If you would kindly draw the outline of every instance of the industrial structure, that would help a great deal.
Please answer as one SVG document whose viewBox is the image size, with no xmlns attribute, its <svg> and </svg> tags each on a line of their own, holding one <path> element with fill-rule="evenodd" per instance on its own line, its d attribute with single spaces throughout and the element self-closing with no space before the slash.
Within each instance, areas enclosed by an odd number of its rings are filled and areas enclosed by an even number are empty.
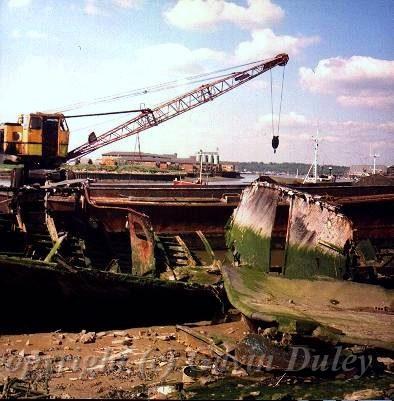
<svg viewBox="0 0 394 401">
<path fill-rule="evenodd" d="M 164 171 L 168 170 L 183 171 L 187 173 L 198 173 L 202 165 L 202 173 L 219 174 L 223 172 L 235 172 L 236 168 L 235 163 L 231 162 L 221 161 L 219 155 L 219 151 L 211 152 L 199 152 L 195 155 L 186 158 L 178 157 L 177 153 L 171 154 L 160 154 L 137 152 L 113 151 L 103 153 L 99 163 L 100 165 L 109 166 L 134 165 L 141 166 L 147 168 L 156 168 Z"/>
<path fill-rule="evenodd" d="M 388 170 L 387 166 L 381 165 L 376 165 L 374 170 L 374 167 L 368 164 L 364 164 L 366 165 L 354 165 L 350 166 L 348 174 L 349 178 L 359 178 L 364 176 L 368 176 L 372 174 L 388 174 Z M 375 169 L 375 173 L 374 172 Z"/>
<path fill-rule="evenodd" d="M 131 110 L 102 113 L 73 115 L 66 116 L 61 113 L 32 113 L 19 117 L 18 123 L 6 123 L 0 126 L 0 162 L 22 162 L 28 171 L 41 168 L 56 168 L 65 162 L 79 159 L 105 146 L 149 129 L 213 100 L 218 97 L 255 78 L 277 66 L 285 66 L 289 59 L 288 54 L 280 54 L 275 57 L 258 63 L 250 63 L 248 68 L 238 72 L 231 73 L 209 83 L 201 85 L 193 90 L 163 103 L 152 109 L 148 108 L 137 110 Z M 73 118 L 122 113 L 138 113 L 137 116 L 109 130 L 98 136 L 93 132 L 89 133 L 88 141 L 75 149 L 68 151 L 69 135 L 66 119 Z"/>
</svg>

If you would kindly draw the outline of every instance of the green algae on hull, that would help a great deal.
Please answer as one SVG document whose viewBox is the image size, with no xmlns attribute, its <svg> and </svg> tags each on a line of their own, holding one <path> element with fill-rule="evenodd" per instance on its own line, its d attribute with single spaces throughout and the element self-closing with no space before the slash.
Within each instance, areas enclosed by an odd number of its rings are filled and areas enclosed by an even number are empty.
<svg viewBox="0 0 394 401">
<path fill-rule="evenodd" d="M 329 254 L 318 247 L 312 248 L 308 248 L 288 244 L 285 251 L 285 264 L 283 273 L 285 277 L 292 278 L 302 278 L 311 279 L 323 276 L 340 279 L 343 277 L 346 267 L 346 258 L 338 253 L 336 256 Z M 245 264 L 255 266 L 263 272 L 268 273 L 270 261 L 270 248 L 271 240 L 269 237 L 256 233 L 253 229 L 245 227 L 241 227 L 234 222 L 226 235 L 226 239 L 228 247 L 234 246 L 240 256 L 241 264 Z"/>
<path fill-rule="evenodd" d="M 230 303 L 249 319 L 262 322 L 262 325 L 277 325 L 280 331 L 300 334 L 308 336 L 312 335 L 328 342 L 366 345 L 394 351 L 394 336 L 392 329 L 394 322 L 394 315 L 375 312 L 374 305 L 381 305 L 385 308 L 390 308 L 394 301 L 394 295 L 393 290 L 385 289 L 380 286 L 326 278 L 312 280 L 302 279 L 290 279 L 283 277 L 270 275 L 260 271 L 256 266 L 222 267 L 225 289 Z"/>
</svg>

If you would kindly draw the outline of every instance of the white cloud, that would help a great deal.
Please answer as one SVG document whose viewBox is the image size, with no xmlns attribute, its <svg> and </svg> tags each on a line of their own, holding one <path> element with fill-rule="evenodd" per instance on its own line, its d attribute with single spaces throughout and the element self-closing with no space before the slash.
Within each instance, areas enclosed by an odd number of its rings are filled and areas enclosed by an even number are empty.
<svg viewBox="0 0 394 401">
<path fill-rule="evenodd" d="M 167 43 L 163 44 L 147 47 L 138 51 L 135 63 L 145 70 L 152 68 L 157 71 L 158 65 L 161 71 L 189 74 L 198 73 L 204 71 L 206 67 L 206 63 L 210 62 L 214 63 L 225 59 L 225 53 L 207 48 L 200 48 L 192 50 L 180 44 L 174 43 Z M 154 72 L 156 76 L 157 72 Z"/>
<path fill-rule="evenodd" d="M 356 141 L 362 139 L 377 137 L 392 137 L 394 134 L 394 121 L 388 121 L 383 123 L 379 122 L 356 121 L 352 120 L 343 121 L 329 120 L 321 120 L 319 123 L 319 129 L 324 140 L 332 142 L 341 140 L 348 141 Z M 317 127 L 317 121 L 306 117 L 305 115 L 294 112 L 281 114 L 280 131 L 285 133 L 283 134 L 296 139 L 309 139 L 315 134 Z M 257 128 L 272 132 L 272 114 L 266 114 L 259 117 L 257 125 Z M 277 128 L 278 120 L 278 116 L 274 114 L 274 127 Z"/>
<path fill-rule="evenodd" d="M 13 29 L 11 33 L 11 37 L 14 39 L 19 39 L 23 36 L 20 30 L 18 29 Z"/>
<path fill-rule="evenodd" d="M 256 30 L 251 33 L 252 37 L 251 40 L 239 43 L 235 50 L 235 57 L 237 62 L 243 62 L 261 59 L 274 56 L 280 53 L 286 53 L 292 56 L 299 54 L 302 49 L 319 42 L 319 37 L 316 36 L 308 37 L 301 36 L 277 35 L 270 29 L 265 29 L 261 30 Z"/>
<path fill-rule="evenodd" d="M 25 95 L 22 102 L 20 97 L 15 97 L 6 104 L 0 111 L 0 119 L 15 118 L 14 113 L 21 111 L 63 109 L 67 105 L 95 99 L 110 94 L 121 93 L 134 89 L 174 80 L 184 77 L 209 71 L 220 60 L 226 56 L 222 53 L 206 48 L 199 48 L 193 49 L 174 42 L 141 49 L 130 54 L 126 54 L 121 58 L 105 57 L 94 62 L 95 68 L 91 69 L 91 64 L 78 62 L 70 58 L 60 57 L 45 58 L 27 55 L 19 61 L 17 66 L 9 69 L 0 75 L 0 87 L 18 92 L 28 87 L 31 96 Z M 155 92 L 144 94 L 137 98 L 120 99 L 116 105 L 121 109 L 134 104 L 137 108 L 141 101 L 151 106 L 178 95 L 192 87 L 188 85 L 184 88 L 176 88 L 165 93 Z M 18 30 L 13 33 L 20 38 L 26 38 L 26 31 Z M 105 112 L 106 104 L 94 106 L 97 111 L 101 106 Z M 62 93 L 61 100 L 57 93 Z M 40 86 L 38 93 L 36 86 Z"/>
<path fill-rule="evenodd" d="M 84 11 L 87 15 L 94 16 L 106 15 L 106 13 L 104 11 L 104 10 L 97 6 L 97 4 L 96 0 L 86 0 L 85 3 Z"/>
<path fill-rule="evenodd" d="M 164 13 L 166 20 L 171 24 L 179 28 L 189 30 L 207 30 L 214 29 L 219 24 L 225 22 L 232 23 L 242 28 L 251 29 L 262 27 L 270 26 L 280 21 L 284 17 L 284 12 L 281 7 L 271 2 L 271 0 L 247 0 L 247 7 L 241 6 L 234 2 L 223 0 L 178 0 L 174 6 Z"/>
<path fill-rule="evenodd" d="M 299 69 L 300 81 L 303 87 L 311 92 L 336 95 L 337 102 L 345 106 L 355 106 L 381 108 L 388 108 L 394 106 L 394 61 L 377 59 L 371 57 L 357 56 L 353 56 L 347 59 L 338 57 L 321 60 L 319 62 L 314 70 L 303 67 Z"/>
<path fill-rule="evenodd" d="M 336 164 L 352 164 L 356 162 L 363 163 L 368 162 L 368 155 L 370 146 L 382 155 L 381 161 L 385 163 L 393 163 L 392 150 L 394 146 L 394 121 L 380 122 L 347 120 L 343 121 L 329 120 L 319 120 L 320 144 L 320 162 Z M 311 158 L 313 153 L 313 141 L 317 128 L 317 121 L 297 112 L 282 113 L 279 135 L 280 139 L 279 151 L 287 153 L 288 160 L 307 160 Z M 269 141 L 272 134 L 272 126 L 271 113 L 259 117 L 255 129 L 256 133 L 264 134 Z M 276 134 L 277 124 L 277 115 L 274 115 L 274 128 Z"/>
<path fill-rule="evenodd" d="M 295 112 L 289 112 L 291 113 L 281 115 L 281 126 L 287 128 L 291 127 L 292 128 L 303 128 L 307 127 L 310 123 L 307 118 L 303 115 L 299 114 Z M 265 128 L 271 128 L 272 124 L 272 114 L 266 114 L 259 117 L 258 121 L 258 125 Z M 278 116 L 274 114 L 274 123 L 276 128 L 278 121 Z"/>
<path fill-rule="evenodd" d="M 26 37 L 32 39 L 43 39 L 47 38 L 47 34 L 42 32 L 40 32 L 36 30 L 28 30 L 26 33 Z"/>
<path fill-rule="evenodd" d="M 113 3 L 117 6 L 121 8 L 125 8 L 126 9 L 131 8 L 135 8 L 139 6 L 141 2 L 141 0 L 113 0 Z"/>
<path fill-rule="evenodd" d="M 31 4 L 31 0 L 9 0 L 8 2 L 8 6 L 11 8 L 16 8 L 25 7 Z"/>
<path fill-rule="evenodd" d="M 352 107 L 383 108 L 394 107 L 394 97 L 393 99 L 394 92 L 388 95 L 387 91 L 361 91 L 356 95 L 342 95 L 337 97 L 337 101 L 342 105 Z"/>
<path fill-rule="evenodd" d="M 85 14 L 92 16 L 109 16 L 114 8 L 129 9 L 138 8 L 145 0 L 85 0 L 84 6 L 84 10 Z"/>
<path fill-rule="evenodd" d="M 259 80 L 253 80 L 248 83 L 249 88 L 253 88 L 253 89 L 258 91 L 267 90 L 269 87 L 269 83 L 266 81 L 262 79 L 257 79 Z"/>
<path fill-rule="evenodd" d="M 36 30 L 21 31 L 20 29 L 13 29 L 10 35 L 13 39 L 20 39 L 24 38 L 36 40 L 44 39 L 48 37 L 47 34 Z"/>
</svg>

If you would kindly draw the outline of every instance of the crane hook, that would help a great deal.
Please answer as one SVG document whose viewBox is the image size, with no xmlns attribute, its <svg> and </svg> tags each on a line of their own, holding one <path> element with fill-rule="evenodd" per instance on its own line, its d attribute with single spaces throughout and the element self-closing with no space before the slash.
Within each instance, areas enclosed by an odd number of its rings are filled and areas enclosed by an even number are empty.
<svg viewBox="0 0 394 401">
<path fill-rule="evenodd" d="M 283 92 L 285 73 L 285 64 L 283 67 L 282 78 L 281 89 L 280 100 L 278 117 L 277 134 L 276 136 L 275 134 L 274 123 L 274 116 L 273 95 L 273 87 L 272 70 L 270 70 L 271 92 L 271 104 L 272 124 L 272 131 L 273 135 L 272 140 L 272 147 L 274 151 L 274 155 L 275 154 L 277 149 L 279 146 L 279 135 L 280 127 L 281 115 L 283 96 Z"/>
<path fill-rule="evenodd" d="M 279 137 L 277 134 L 276 136 L 274 135 L 272 139 L 272 147 L 274 151 L 275 154 L 276 152 L 277 147 L 278 149 L 279 143 Z"/>
</svg>

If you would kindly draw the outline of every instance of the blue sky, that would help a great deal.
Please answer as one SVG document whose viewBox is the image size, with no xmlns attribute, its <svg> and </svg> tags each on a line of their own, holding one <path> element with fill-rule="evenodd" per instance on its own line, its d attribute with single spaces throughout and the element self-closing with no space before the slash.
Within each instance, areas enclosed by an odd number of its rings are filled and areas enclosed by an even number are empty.
<svg viewBox="0 0 394 401">
<path fill-rule="evenodd" d="M 380 154 L 379 163 L 392 164 L 394 160 L 394 84 L 393 1 L 241 0 L 6 0 L 1 0 L 0 17 L 0 86 L 2 90 L 0 113 L 0 121 L 15 121 L 19 112 L 62 110 L 68 105 L 84 101 L 86 106 L 71 113 L 112 111 L 138 107 L 142 102 L 151 107 L 193 88 L 188 86 L 107 103 L 88 105 L 93 99 L 210 71 L 234 66 L 287 52 L 290 57 L 286 72 L 279 151 L 274 155 L 271 148 L 271 116 L 270 75 L 266 74 L 210 103 L 141 134 L 142 151 L 150 152 L 177 153 L 185 157 L 201 149 L 212 150 L 219 148 L 222 159 L 239 160 L 311 162 L 312 156 L 312 138 L 319 124 L 321 140 L 320 162 L 327 164 L 348 164 L 371 163 L 370 148 Z M 69 120 L 72 132 L 71 147 L 82 144 L 92 130 L 99 134 L 123 121 L 125 116 Z M 135 150 L 135 138 L 130 138 L 100 150 L 95 156 L 106 150 Z M 282 69 L 273 69 L 274 105 L 277 113 Z"/>
</svg>

